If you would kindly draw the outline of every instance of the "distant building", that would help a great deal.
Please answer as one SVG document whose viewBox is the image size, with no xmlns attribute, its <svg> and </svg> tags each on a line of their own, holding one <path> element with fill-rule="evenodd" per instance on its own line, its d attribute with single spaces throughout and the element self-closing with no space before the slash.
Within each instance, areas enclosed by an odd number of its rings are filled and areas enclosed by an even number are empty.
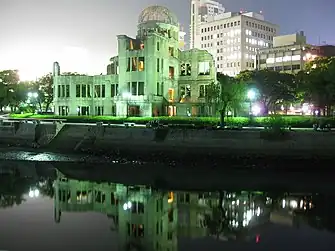
<svg viewBox="0 0 335 251">
<path fill-rule="evenodd" d="M 198 46 L 201 40 L 201 29 L 200 25 L 202 22 L 206 22 L 208 18 L 214 16 L 219 15 L 225 12 L 225 7 L 224 9 L 223 5 L 218 2 L 210 0 L 192 0 L 191 3 L 191 10 L 190 33 L 190 48 L 199 48 Z"/>
<path fill-rule="evenodd" d="M 296 73 L 304 69 L 305 64 L 309 61 L 314 59 L 319 56 L 335 56 L 335 46 L 328 45 L 320 46 L 315 46 L 307 44 L 306 37 L 303 32 L 299 32 L 299 33 L 281 36 L 274 37 L 273 44 L 273 48 L 267 48 L 259 49 L 258 54 L 257 52 L 256 67 L 258 69 L 266 69 L 285 72 L 292 73 Z"/>
<path fill-rule="evenodd" d="M 107 68 L 107 75 L 91 76 L 61 76 L 59 63 L 54 63 L 54 98 L 55 114 L 60 115 L 103 115 L 126 116 L 144 116 L 148 117 L 161 115 L 178 116 L 200 115 L 204 100 L 199 91 L 203 85 L 208 85 L 216 80 L 216 71 L 213 57 L 207 51 L 196 49 L 188 51 L 183 51 L 185 33 L 180 31 L 178 21 L 175 15 L 166 8 L 159 6 L 152 6 L 143 10 L 139 17 L 137 37 L 133 38 L 123 35 L 118 35 L 118 56 L 112 58 Z M 186 64 L 188 73 L 185 75 L 183 68 Z M 185 92 L 185 82 L 189 91 Z"/>
<path fill-rule="evenodd" d="M 182 31 L 180 31 L 179 34 L 179 49 L 182 51 L 186 50 L 185 49 L 186 42 L 185 41 L 186 32 Z"/>
<path fill-rule="evenodd" d="M 190 42 L 191 48 L 197 48 L 206 50 L 214 56 L 217 71 L 228 75 L 233 76 L 244 70 L 250 70 L 255 68 L 255 61 L 257 52 L 259 49 L 272 47 L 273 42 L 273 38 L 279 31 L 278 25 L 273 24 L 265 20 L 264 16 L 260 13 L 248 12 L 226 12 L 223 6 L 215 1 L 193 0 L 191 4 L 191 40 Z"/>
<path fill-rule="evenodd" d="M 333 45 L 321 45 L 317 46 L 312 46 L 311 51 L 314 55 L 317 55 L 323 57 L 334 57 L 335 55 L 335 46 Z"/>
</svg>

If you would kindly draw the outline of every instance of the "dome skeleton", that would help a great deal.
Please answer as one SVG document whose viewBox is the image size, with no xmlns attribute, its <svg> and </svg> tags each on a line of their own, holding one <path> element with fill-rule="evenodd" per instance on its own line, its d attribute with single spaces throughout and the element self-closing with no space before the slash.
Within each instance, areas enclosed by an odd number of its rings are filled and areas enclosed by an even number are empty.
<svg viewBox="0 0 335 251">
<path fill-rule="evenodd" d="M 177 17 L 171 12 L 168 8 L 160 6 L 150 6 L 142 11 L 139 17 L 138 22 L 139 24 L 143 24 L 147 22 L 154 21 L 155 21 L 172 25 L 177 26 L 179 25 Z"/>
</svg>

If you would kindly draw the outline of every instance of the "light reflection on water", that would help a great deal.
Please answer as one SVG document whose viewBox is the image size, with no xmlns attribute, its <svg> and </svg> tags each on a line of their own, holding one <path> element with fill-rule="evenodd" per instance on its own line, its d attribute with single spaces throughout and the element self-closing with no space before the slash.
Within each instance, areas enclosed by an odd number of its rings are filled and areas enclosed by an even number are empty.
<svg viewBox="0 0 335 251">
<path fill-rule="evenodd" d="M 17 176 L 15 172 L 3 174 L 1 178 L 1 208 L 9 207 L 22 204 L 27 200 L 33 200 L 47 196 L 54 199 L 54 222 L 61 224 L 67 219 L 62 216 L 70 212 L 74 213 L 95 212 L 106 215 L 111 221 L 111 228 L 119 234 L 119 245 L 136 247 L 145 243 L 149 243 L 157 250 L 177 250 L 179 239 L 187 238 L 192 239 L 211 238 L 215 240 L 251 243 L 266 241 L 267 227 L 277 225 L 297 229 L 303 226 L 311 226 L 317 229 L 335 230 L 334 225 L 329 219 L 333 218 L 331 210 L 335 196 L 309 193 L 295 193 L 264 191 L 221 191 L 201 192 L 179 190 L 175 191 L 157 190 L 145 185 L 124 185 L 119 183 L 83 181 L 68 178 L 58 170 L 56 177 L 38 176 L 31 178 Z"/>
<path fill-rule="evenodd" d="M 92 154 L 83 154 L 79 153 L 73 154 L 65 154 L 49 152 L 41 152 L 35 151 L 37 152 L 21 151 L 7 151 L 5 152 L 0 152 L 0 160 L 5 161 L 3 160 L 23 161 L 46 162 L 50 161 L 51 162 L 79 162 L 102 163 L 111 163 L 116 164 L 121 163 L 142 164 L 146 163 L 144 161 L 136 160 L 130 160 L 116 156 L 108 156 L 102 155 L 96 156 Z"/>
</svg>

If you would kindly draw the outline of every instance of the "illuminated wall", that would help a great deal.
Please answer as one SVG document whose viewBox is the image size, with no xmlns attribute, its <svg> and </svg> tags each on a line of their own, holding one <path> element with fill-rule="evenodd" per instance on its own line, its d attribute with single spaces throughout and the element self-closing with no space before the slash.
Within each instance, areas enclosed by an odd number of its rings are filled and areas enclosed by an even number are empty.
<svg viewBox="0 0 335 251">
<path fill-rule="evenodd" d="M 174 103 L 179 102 L 179 81 L 181 61 L 180 55 L 184 45 L 185 32 L 180 32 L 180 28 L 175 16 L 164 7 L 152 6 L 144 9 L 139 18 L 137 37 L 133 38 L 125 35 L 118 35 L 118 56 L 111 58 L 110 62 L 107 67 L 107 75 L 89 76 L 70 76 L 60 75 L 60 66 L 55 63 L 54 70 L 54 99 L 55 113 L 62 116 L 73 115 L 95 115 L 99 116 L 108 115 L 123 117 L 142 116 L 146 117 L 168 115 L 176 115 Z M 198 63 L 193 61 L 192 63 L 195 67 Z M 187 116 L 186 111 L 183 115 Z"/>
<path fill-rule="evenodd" d="M 309 61 L 314 59 L 317 55 L 314 54 L 309 45 L 287 45 L 283 46 L 265 49 L 258 52 L 257 58 L 256 63 L 257 61 L 257 69 L 266 69 L 287 72 L 295 73 L 300 71 L 304 69 L 305 63 Z"/>
</svg>

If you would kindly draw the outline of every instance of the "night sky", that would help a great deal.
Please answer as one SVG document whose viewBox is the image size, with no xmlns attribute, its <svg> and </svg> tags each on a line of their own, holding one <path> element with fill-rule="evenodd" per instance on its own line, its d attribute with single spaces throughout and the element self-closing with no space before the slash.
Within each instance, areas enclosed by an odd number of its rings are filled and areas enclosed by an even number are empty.
<svg viewBox="0 0 335 251">
<path fill-rule="evenodd" d="M 116 54 L 116 35 L 121 34 L 135 36 L 138 16 L 142 9 L 153 4 L 160 4 L 166 6 L 176 13 L 185 31 L 189 32 L 189 0 L 143 0 L 139 1 L 129 0 L 33 0 L 26 1 L 19 0 L 0 0 L 0 24 L 1 28 L 0 43 L 0 69 L 15 68 L 21 70 L 22 79 L 33 79 L 52 70 L 52 61 L 60 61 L 62 71 L 75 71 L 85 73 L 94 73 L 99 74 L 105 71 L 105 66 L 108 62 L 110 57 Z M 332 26 L 335 22 L 335 16 L 332 12 L 335 8 L 335 2 L 331 0 L 308 1 L 288 0 L 275 1 L 263 0 L 221 0 L 227 11 L 237 11 L 241 10 L 262 11 L 267 20 L 279 24 L 281 34 L 293 33 L 300 30 L 304 30 L 310 43 L 317 43 L 325 41 L 329 44 L 335 44 L 335 37 Z"/>
</svg>

